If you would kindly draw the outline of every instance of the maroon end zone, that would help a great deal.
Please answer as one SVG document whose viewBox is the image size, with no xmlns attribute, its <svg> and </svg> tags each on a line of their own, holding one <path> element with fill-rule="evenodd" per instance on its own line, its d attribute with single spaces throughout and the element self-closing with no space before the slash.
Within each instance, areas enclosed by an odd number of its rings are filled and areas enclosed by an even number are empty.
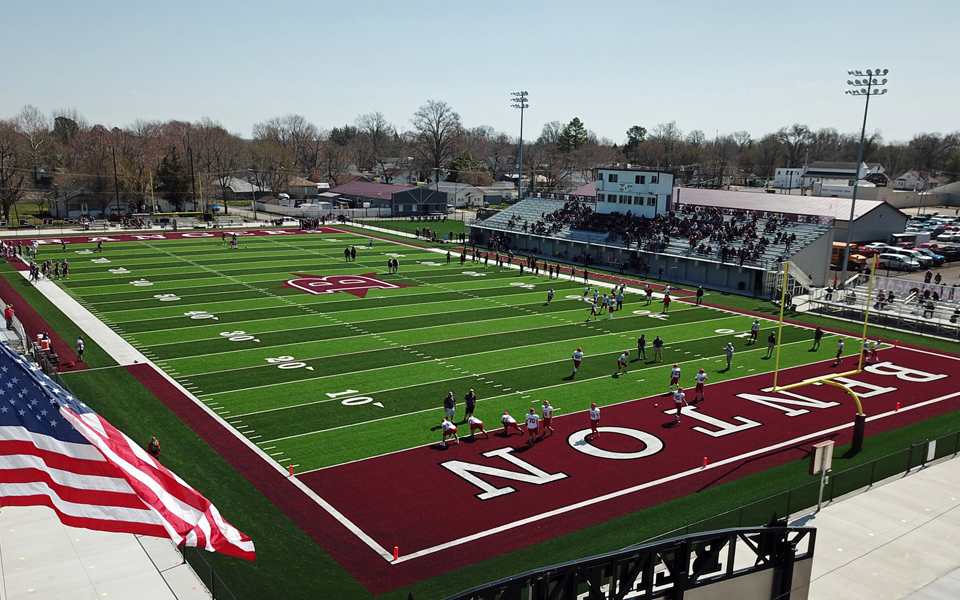
<svg viewBox="0 0 960 600">
<path fill-rule="evenodd" d="M 554 418 L 555 435 L 528 449 L 525 436 L 503 437 L 501 428 L 489 440 L 463 441 L 457 445 L 423 447 L 303 474 L 299 478 L 342 515 L 342 522 L 363 532 L 374 544 L 356 538 L 356 543 L 324 548 L 345 565 L 356 562 L 357 551 L 367 558 L 365 567 L 351 573 L 374 593 L 380 593 L 698 491 L 806 456 L 812 443 L 831 437 L 841 444 L 850 442 L 855 401 L 839 388 L 823 385 L 809 386 L 775 394 L 762 391 L 772 384 L 771 373 L 708 386 L 707 400 L 684 410 L 680 425 L 673 428 L 672 399 L 660 396 L 603 408 L 600 439 L 584 442 L 589 426 L 585 412 Z M 960 359 L 902 348 L 881 351 L 882 362 L 845 381 L 861 398 L 868 418 L 867 433 L 872 435 L 954 410 L 960 405 L 960 392 L 952 374 Z M 781 385 L 830 373 L 826 362 L 781 372 Z M 385 561 L 382 552 L 399 546 L 401 561 Z M 853 368 L 853 358 L 847 358 L 844 367 Z"/>
</svg>

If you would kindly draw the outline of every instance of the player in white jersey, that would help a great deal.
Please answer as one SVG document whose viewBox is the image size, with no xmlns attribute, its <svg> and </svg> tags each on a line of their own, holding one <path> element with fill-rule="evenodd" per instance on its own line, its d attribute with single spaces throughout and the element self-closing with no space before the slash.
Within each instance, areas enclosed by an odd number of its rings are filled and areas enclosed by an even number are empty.
<svg viewBox="0 0 960 600">
<path fill-rule="evenodd" d="M 544 400 L 542 408 L 542 413 L 543 429 L 540 437 L 546 437 L 546 432 L 549 428 L 550 433 L 554 434 L 554 429 L 552 428 L 553 408 L 547 400 Z"/>
<path fill-rule="evenodd" d="M 579 369 L 583 356 L 582 349 L 578 347 L 573 354 L 572 359 L 574 364 L 574 368 L 573 373 L 575 375 Z"/>
<path fill-rule="evenodd" d="M 538 425 L 540 417 L 536 412 L 534 408 L 530 408 L 526 418 L 526 424 L 528 435 L 528 445 L 533 445 L 538 432 Z"/>
<path fill-rule="evenodd" d="M 509 429 L 514 429 L 523 435 L 523 431 L 520 427 L 515 419 L 506 412 L 504 412 L 501 421 L 503 425 L 504 433 L 505 436 L 509 436 Z"/>
<path fill-rule="evenodd" d="M 589 287 L 591 286 L 586 286 L 584 291 L 583 296 L 581 299 L 581 301 L 588 297 L 591 288 Z"/>
<path fill-rule="evenodd" d="M 683 405 L 686 404 L 683 388 L 678 386 L 678 389 L 674 392 L 673 396 L 675 404 L 675 423 L 679 423 L 680 419 L 681 411 Z"/>
<path fill-rule="evenodd" d="M 751 326 L 750 335 L 749 342 L 748 340 L 748 345 L 756 344 L 760 327 L 759 320 L 755 318 L 755 320 Z"/>
<path fill-rule="evenodd" d="M 589 411 L 590 427 L 594 438 L 600 435 L 598 429 L 600 421 L 600 410 L 597 406 L 596 403 L 592 403 Z"/>
<path fill-rule="evenodd" d="M 451 436 L 455 444 L 459 444 L 459 439 L 457 435 L 457 427 L 453 423 L 446 419 L 441 420 L 442 436 L 440 447 L 445 447 L 447 438 Z"/>
<path fill-rule="evenodd" d="M 591 305 L 591 312 L 587 320 L 588 322 L 592 317 L 594 320 L 598 320 L 598 305 L 596 300 L 594 300 Z"/>
<path fill-rule="evenodd" d="M 681 375 L 681 369 L 678 364 L 674 364 L 674 365 L 671 371 L 670 390 L 673 391 L 675 384 L 679 389 L 679 382 Z"/>
<path fill-rule="evenodd" d="M 483 426 L 483 422 L 474 416 L 470 415 L 467 420 L 470 427 L 470 432 L 471 437 L 474 437 L 477 430 L 478 431 L 484 434 L 489 439 L 489 434 L 485 430 Z"/>
<path fill-rule="evenodd" d="M 547 298 L 547 304 L 551 303 L 555 293 L 553 288 L 552 288 L 548 291 Z"/>
<path fill-rule="evenodd" d="M 604 293 L 600 303 L 600 311 L 601 313 L 606 309 L 609 313 L 610 302 L 608 297 L 606 293 Z"/>
<path fill-rule="evenodd" d="M 836 354 L 836 361 L 835 365 L 841 364 L 842 360 L 842 356 L 844 345 L 843 337 L 838 340 L 838 348 Z"/>
<path fill-rule="evenodd" d="M 879 358 L 877 352 L 879 348 L 880 342 L 878 341 L 871 341 L 870 354 L 868 361 L 869 363 L 871 358 L 874 363 L 879 362 Z"/>
<path fill-rule="evenodd" d="M 629 355 L 629 351 L 625 351 L 618 359 L 616 375 L 620 375 L 619 374 L 622 368 L 625 375 L 627 371 L 627 362 Z"/>
<path fill-rule="evenodd" d="M 695 376 L 696 383 L 695 396 L 694 401 L 700 400 L 704 400 L 704 385 L 708 378 L 708 377 L 704 369 L 700 369 L 700 370 Z"/>
<path fill-rule="evenodd" d="M 595 287 L 593 290 L 593 300 L 596 304 L 599 300 L 600 293 L 598 288 Z"/>
</svg>

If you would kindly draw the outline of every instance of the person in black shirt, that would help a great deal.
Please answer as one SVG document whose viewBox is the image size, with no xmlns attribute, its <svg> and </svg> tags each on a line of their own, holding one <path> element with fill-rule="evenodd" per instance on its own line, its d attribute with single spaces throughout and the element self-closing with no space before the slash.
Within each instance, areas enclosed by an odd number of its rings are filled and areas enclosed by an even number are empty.
<svg viewBox="0 0 960 600">
<path fill-rule="evenodd" d="M 818 350 L 820 346 L 821 340 L 823 336 L 823 330 L 818 326 L 815 331 L 814 336 L 814 341 L 812 350 Z"/>
<path fill-rule="evenodd" d="M 646 359 L 645 348 L 646 345 L 645 334 L 641 334 L 640 338 L 638 340 L 638 359 Z"/>
<path fill-rule="evenodd" d="M 465 406 L 465 413 L 464 420 L 467 420 L 474 412 L 477 400 L 476 395 L 473 389 L 471 389 L 464 398 Z"/>
<path fill-rule="evenodd" d="M 659 360 L 660 361 L 664 360 L 663 359 L 662 355 L 663 341 L 658 334 L 653 342 L 653 345 L 655 353 L 655 361 Z"/>
</svg>

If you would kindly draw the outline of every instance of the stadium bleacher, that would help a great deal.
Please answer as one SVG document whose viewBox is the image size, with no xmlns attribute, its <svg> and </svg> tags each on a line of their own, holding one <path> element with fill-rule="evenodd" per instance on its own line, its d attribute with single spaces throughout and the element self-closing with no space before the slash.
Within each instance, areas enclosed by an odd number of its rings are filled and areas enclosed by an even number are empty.
<svg viewBox="0 0 960 600">
<path fill-rule="evenodd" d="M 531 231 L 531 226 L 566 205 L 562 200 L 527 198 L 511 207 L 477 223 L 483 227 L 507 233 L 537 235 Z M 580 222 L 564 223 L 562 227 L 542 235 L 547 238 L 597 244 L 618 248 L 636 248 L 636 243 L 628 244 L 611 230 L 613 222 L 618 218 L 614 215 L 593 213 Z M 778 229 L 796 236 L 796 240 L 788 245 L 783 242 L 769 243 L 755 259 L 744 258 L 743 265 L 768 267 L 788 259 L 825 234 L 831 228 L 827 225 L 789 221 L 778 225 Z M 711 253 L 702 253 L 691 247 L 688 238 L 676 235 L 669 235 L 669 242 L 655 251 L 660 254 L 708 260 L 720 260 L 719 244 L 703 240 L 704 244 L 711 246 Z M 746 216 L 723 215 L 724 224 L 738 220 L 739 225 L 747 222 Z M 728 244 L 736 250 L 743 245 L 740 240 Z M 649 238 L 643 238 L 640 244 L 640 249 L 646 249 Z M 726 262 L 737 263 L 739 258 L 728 256 Z M 767 233 L 766 237 L 771 240 L 774 236 Z"/>
</svg>

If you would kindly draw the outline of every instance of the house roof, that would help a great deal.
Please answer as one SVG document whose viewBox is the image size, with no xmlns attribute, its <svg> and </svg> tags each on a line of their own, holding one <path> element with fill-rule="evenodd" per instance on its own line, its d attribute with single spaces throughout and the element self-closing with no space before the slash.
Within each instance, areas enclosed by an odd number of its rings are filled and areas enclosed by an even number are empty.
<svg viewBox="0 0 960 600">
<path fill-rule="evenodd" d="M 793 214 L 814 215 L 833 218 L 840 221 L 848 221 L 852 200 L 847 198 L 823 197 L 815 197 L 719 190 L 696 188 L 674 188 L 676 203 L 739 209 L 766 211 Z M 858 219 L 873 210 L 887 203 L 879 200 L 857 199 L 854 218 Z"/>
<path fill-rule="evenodd" d="M 596 197 L 596 183 L 592 181 L 571 191 L 570 194 L 574 195 Z"/>
<path fill-rule="evenodd" d="M 360 196 L 370 198 L 382 198 L 386 199 L 391 198 L 393 194 L 413 189 L 415 188 L 408 186 L 384 184 L 375 183 L 359 180 L 354 180 L 332 189 L 331 192 L 346 195 Z"/>
<path fill-rule="evenodd" d="M 222 183 L 224 188 L 229 189 L 235 193 L 245 193 L 260 192 L 264 190 L 264 188 L 253 184 L 247 181 L 231 176 L 222 180 L 218 180 L 218 183 Z"/>
<path fill-rule="evenodd" d="M 288 185 L 292 187 L 316 187 L 318 184 L 307 179 L 297 176 L 290 176 L 288 179 Z"/>
<path fill-rule="evenodd" d="M 473 188 L 476 189 L 476 186 L 464 183 L 441 182 L 438 184 L 433 184 L 429 186 L 435 189 L 438 187 L 440 191 L 446 192 L 449 194 L 457 194 L 462 192 L 469 188 Z"/>
</svg>

